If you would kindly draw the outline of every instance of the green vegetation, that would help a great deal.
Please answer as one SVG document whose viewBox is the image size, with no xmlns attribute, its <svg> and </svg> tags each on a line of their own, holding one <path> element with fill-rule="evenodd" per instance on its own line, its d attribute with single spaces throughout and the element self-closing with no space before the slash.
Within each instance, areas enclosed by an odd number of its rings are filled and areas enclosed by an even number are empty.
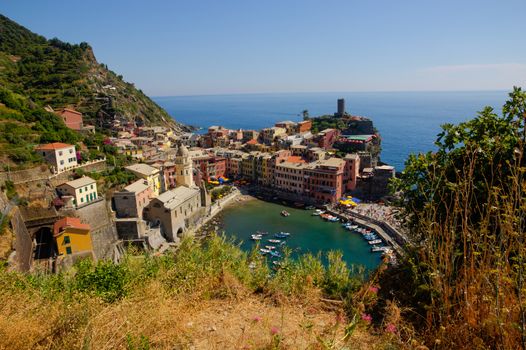
<svg viewBox="0 0 526 350">
<path fill-rule="evenodd" d="M 312 132 L 317 133 L 325 129 L 332 128 L 340 130 L 343 130 L 347 128 L 347 123 L 345 119 L 340 118 L 329 115 L 320 116 L 315 118 L 311 118 L 312 124 Z M 308 117 L 308 112 L 307 115 Z"/>
<path fill-rule="evenodd" d="M 6 180 L 2 186 L 1 188 L 5 193 L 8 199 L 11 199 L 15 197 L 17 193 L 16 192 L 15 186 L 13 182 L 9 180 Z"/>
<path fill-rule="evenodd" d="M 525 150 L 526 93 L 519 88 L 514 88 L 502 109 L 502 115 L 498 115 L 489 107 L 484 108 L 475 119 L 456 125 L 444 125 L 437 139 L 438 152 L 411 156 L 407 161 L 405 170 L 393 184 L 393 189 L 402 193 L 402 204 L 410 221 L 411 235 L 414 245 L 399 269 L 386 273 L 382 283 L 385 300 L 396 300 L 407 313 L 402 314 L 428 343 L 441 348 L 462 348 L 476 343 L 478 348 L 526 348 L 525 292 L 524 277 L 526 271 L 526 246 L 524 241 L 526 204 Z"/>
<path fill-rule="evenodd" d="M 214 202 L 221 198 L 222 198 L 227 195 L 232 191 L 232 187 L 227 185 L 226 185 L 213 189 L 210 193 L 212 202 Z"/>
<path fill-rule="evenodd" d="M 163 110 L 130 83 L 125 82 L 118 76 L 96 61 L 91 48 L 87 43 L 73 44 L 65 43 L 55 38 L 48 40 L 33 33 L 0 14 L 0 157 L 7 159 L 21 166 L 37 163 L 41 160 L 32 151 L 34 144 L 52 142 L 62 142 L 74 144 L 82 140 L 82 136 L 67 128 L 57 116 L 44 110 L 48 105 L 55 109 L 72 106 L 83 113 L 85 122 L 102 127 L 107 127 L 116 113 L 129 119 L 139 119 L 146 124 L 162 124 L 182 128 Z M 113 89 L 104 89 L 109 85 Z M 87 156 L 91 159 L 95 154 Z"/>
<path fill-rule="evenodd" d="M 335 344 L 324 348 L 336 348 L 337 342 L 348 343 L 355 328 L 346 329 L 342 324 L 346 316 L 341 314 L 334 324 L 334 314 L 328 318 L 329 327 L 323 332 L 315 327 L 316 317 L 325 314 L 319 298 L 332 298 L 334 305 L 330 307 L 348 311 L 352 319 L 356 321 L 356 311 L 351 306 L 352 296 L 361 285 L 363 277 L 360 272 L 347 267 L 337 252 L 329 254 L 326 268 L 318 257 L 307 255 L 295 260 L 285 257 L 282 268 L 273 274 L 263 258 L 255 252 L 247 254 L 223 237 L 213 236 L 201 242 L 185 238 L 176 254 L 157 256 L 127 254 L 119 265 L 102 260 L 96 263 L 86 260 L 77 263 L 71 271 L 54 274 L 19 274 L 0 269 L 0 295 L 5 302 L 0 305 L 0 313 L 5 320 L 9 316 L 10 322 L 0 323 L 1 332 L 10 335 L 17 328 L 16 336 L 8 336 L 0 338 L 0 346 L 8 348 L 32 348 L 38 346 L 50 348 L 98 348 L 102 345 L 113 348 L 128 346 L 160 348 L 188 347 L 189 342 L 197 340 L 199 336 L 175 330 L 188 326 L 189 322 L 197 322 L 196 327 L 201 327 L 198 315 L 202 311 L 207 318 L 204 326 L 208 327 L 215 312 L 206 311 L 212 305 L 221 305 L 221 314 L 226 313 L 235 305 L 246 305 L 238 310 L 245 316 L 245 327 L 260 323 L 271 336 L 256 332 L 252 341 L 278 345 L 293 340 L 286 332 L 289 327 L 298 332 L 305 327 L 302 337 L 314 343 Z M 297 317 L 304 317 L 301 310 L 310 310 L 311 315 L 298 325 Z M 238 343 L 244 340 L 237 335 L 228 341 Z M 272 317 L 270 326 L 262 321 L 266 317 Z M 48 325 L 61 331 L 49 332 Z M 31 327 L 21 327 L 16 324 L 31 324 Z M 231 348 L 241 348 L 232 343 Z"/>
</svg>

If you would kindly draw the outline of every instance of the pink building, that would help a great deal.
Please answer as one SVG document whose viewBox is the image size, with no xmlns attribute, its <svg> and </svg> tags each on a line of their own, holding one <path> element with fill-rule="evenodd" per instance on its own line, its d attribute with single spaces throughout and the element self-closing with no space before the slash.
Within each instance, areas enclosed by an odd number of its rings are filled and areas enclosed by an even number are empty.
<svg viewBox="0 0 526 350">
<path fill-rule="evenodd" d="M 357 184 L 357 179 L 359 175 L 360 163 L 360 157 L 356 154 L 347 154 L 344 158 L 345 163 L 344 176 L 343 180 L 344 184 L 344 192 L 350 191 L 355 189 Z"/>
<path fill-rule="evenodd" d="M 124 188 L 122 191 L 114 192 L 113 199 L 117 217 L 122 218 L 129 218 L 133 217 L 142 218 L 144 206 L 147 206 L 150 201 L 152 194 L 152 189 L 142 178 Z"/>
<path fill-rule="evenodd" d="M 324 149 L 328 149 L 332 148 L 332 146 L 337 140 L 340 134 L 339 130 L 335 129 L 326 129 L 322 131 L 321 131 L 316 135 L 314 139 L 318 146 Z"/>
<path fill-rule="evenodd" d="M 79 112 L 75 110 L 67 108 L 63 108 L 62 110 L 54 112 L 64 121 L 64 122 L 68 128 L 78 131 L 82 130 L 83 126 L 83 120 L 82 113 Z"/>
<path fill-rule="evenodd" d="M 304 170 L 305 182 L 305 194 L 319 202 L 327 203 L 329 202 L 334 203 L 342 196 L 344 191 L 343 184 L 344 170 L 346 162 L 342 159 L 336 158 L 332 158 L 325 160 L 320 160 L 309 164 L 309 167 Z"/>
</svg>

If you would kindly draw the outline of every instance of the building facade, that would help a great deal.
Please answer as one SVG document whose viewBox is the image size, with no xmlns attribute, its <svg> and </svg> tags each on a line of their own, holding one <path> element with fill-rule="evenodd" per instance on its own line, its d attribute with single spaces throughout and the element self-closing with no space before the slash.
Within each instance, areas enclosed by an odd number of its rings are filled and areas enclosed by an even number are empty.
<svg viewBox="0 0 526 350">
<path fill-rule="evenodd" d="M 71 196 L 73 200 L 72 202 L 74 207 L 77 208 L 89 204 L 94 201 L 98 199 L 97 189 L 97 185 L 95 180 L 86 176 L 81 177 L 81 178 L 67 182 L 58 186 L 57 187 L 57 191 L 61 197 Z"/>
<path fill-rule="evenodd" d="M 78 165 L 75 146 L 67 144 L 61 143 L 53 143 L 49 144 L 40 145 L 35 148 L 36 152 L 42 155 L 47 162 L 53 167 L 56 172 L 60 172 L 74 168 Z"/>
<path fill-rule="evenodd" d="M 149 204 L 152 194 L 152 189 L 145 180 L 141 179 L 127 186 L 121 191 L 114 193 L 113 198 L 117 218 L 143 218 L 143 209 Z"/>
</svg>

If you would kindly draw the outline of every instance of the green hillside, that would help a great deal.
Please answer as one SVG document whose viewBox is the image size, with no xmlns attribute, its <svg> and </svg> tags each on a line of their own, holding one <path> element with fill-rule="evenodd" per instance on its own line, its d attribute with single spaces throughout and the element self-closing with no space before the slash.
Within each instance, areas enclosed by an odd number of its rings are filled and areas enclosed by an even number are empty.
<svg viewBox="0 0 526 350">
<path fill-rule="evenodd" d="M 164 125 L 172 127 L 177 131 L 186 130 L 185 126 L 175 122 L 166 112 L 132 84 L 124 81 L 122 77 L 109 70 L 106 65 L 98 63 L 91 48 L 87 43 L 71 44 L 63 42 L 55 38 L 49 40 L 26 29 L 4 16 L 0 16 L 0 149 L 14 161 L 26 159 L 31 156 L 25 148 L 28 144 L 52 141 L 75 142 L 79 136 L 65 128 L 61 121 L 52 114 L 45 112 L 43 108 L 48 105 L 55 109 L 68 106 L 73 107 L 83 113 L 86 121 L 102 128 L 109 126 L 114 117 L 137 121 L 146 125 Z"/>
</svg>

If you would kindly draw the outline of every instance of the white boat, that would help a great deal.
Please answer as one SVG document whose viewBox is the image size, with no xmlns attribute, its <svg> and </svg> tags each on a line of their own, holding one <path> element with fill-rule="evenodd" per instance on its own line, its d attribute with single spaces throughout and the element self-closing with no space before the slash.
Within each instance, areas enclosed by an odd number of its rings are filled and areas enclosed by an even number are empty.
<svg viewBox="0 0 526 350">
<path fill-rule="evenodd" d="M 261 240 L 262 238 L 262 236 L 260 235 L 253 234 L 252 236 L 251 234 L 251 239 L 254 240 Z"/>
<path fill-rule="evenodd" d="M 279 234 L 283 236 L 290 236 L 290 233 L 286 232 L 280 232 Z"/>
<path fill-rule="evenodd" d="M 260 251 L 263 255 L 266 254 L 270 253 L 271 251 L 267 249 L 260 249 Z"/>
<path fill-rule="evenodd" d="M 273 250 L 277 247 L 273 246 L 266 245 L 265 248 L 269 250 Z"/>
<path fill-rule="evenodd" d="M 320 209 L 316 209 L 312 214 L 314 216 L 318 216 L 325 213 L 326 212 Z"/>
<path fill-rule="evenodd" d="M 369 245 L 381 244 L 382 242 L 382 240 L 380 239 L 377 239 L 369 241 L 368 242 Z"/>
<path fill-rule="evenodd" d="M 272 243 L 281 243 L 281 240 L 273 239 L 269 239 L 268 241 Z"/>
<path fill-rule="evenodd" d="M 371 249 L 372 252 L 391 252 L 392 250 L 392 248 L 385 246 L 373 246 Z"/>
</svg>

